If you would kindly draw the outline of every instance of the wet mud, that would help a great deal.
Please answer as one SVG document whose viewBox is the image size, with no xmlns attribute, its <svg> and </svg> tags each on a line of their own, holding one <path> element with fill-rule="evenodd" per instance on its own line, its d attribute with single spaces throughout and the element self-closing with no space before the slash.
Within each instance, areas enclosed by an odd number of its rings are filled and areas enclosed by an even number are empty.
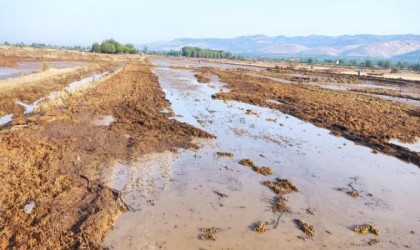
<svg viewBox="0 0 420 250">
<path fill-rule="evenodd" d="M 406 148 L 388 142 L 392 137 L 404 142 L 415 143 L 420 136 L 418 126 L 420 124 L 419 107 L 387 101 L 381 99 L 348 92 L 329 90 L 310 86 L 282 83 L 268 79 L 250 76 L 243 73 L 243 70 L 224 70 L 214 69 L 210 72 L 219 76 L 221 81 L 227 84 L 231 91 L 218 93 L 212 96 L 222 100 L 235 100 L 265 107 L 273 108 L 292 115 L 321 127 L 329 129 L 332 133 L 349 139 L 383 153 L 392 155 L 398 158 L 420 166 L 420 155 Z M 266 100 L 274 100 L 282 103 L 281 106 Z"/>
<path fill-rule="evenodd" d="M 373 154 L 371 149 L 343 138 L 331 135 L 330 131 L 299 119 L 286 112 L 280 112 L 277 106 L 284 105 L 293 106 L 287 101 L 274 98 L 268 94 L 263 100 L 271 104 L 261 107 L 258 102 L 236 101 L 216 97 L 234 92 L 239 88 L 248 88 L 250 97 L 260 85 L 242 85 L 223 84 L 223 78 L 212 72 L 208 73 L 211 83 L 198 83 L 194 67 L 203 67 L 203 62 L 169 59 L 155 59 L 155 72 L 167 98 L 171 103 L 173 119 L 193 125 L 215 136 L 214 140 L 199 140 L 197 151 L 180 150 L 174 154 L 158 154 L 140 158 L 139 163 L 115 169 L 110 175 L 107 185 L 121 192 L 123 200 L 133 209 L 122 215 L 104 241 L 103 246 L 112 249 L 154 248 L 171 249 L 257 249 L 277 249 L 281 247 L 293 249 L 324 248 L 322 247 L 349 249 L 368 246 L 369 239 L 354 233 L 354 227 L 368 221 L 387 230 L 381 230 L 380 247 L 391 248 L 418 245 L 418 240 L 411 234 L 406 233 L 407 228 L 417 228 L 417 214 L 411 207 L 418 205 L 415 198 L 420 187 L 416 179 L 420 171 L 416 166 L 383 154 Z M 216 234 L 217 240 L 201 240 L 197 235 L 203 226 L 215 226 L 224 229 Z M 357 176 L 357 182 L 352 185 L 361 195 L 355 199 L 335 189 L 348 185 L 351 178 Z M 278 179 L 256 173 L 252 168 L 269 165 L 273 175 L 282 177 Z M 296 218 L 305 223 L 307 231 L 314 233 L 312 238 L 305 234 L 296 223 Z M 230 152 L 232 157 L 219 156 L 217 152 Z M 259 226 L 266 229 L 264 233 L 258 233 L 254 230 Z M 256 114 L 246 115 L 247 109 Z M 400 223 L 394 223 L 403 217 Z"/>
</svg>

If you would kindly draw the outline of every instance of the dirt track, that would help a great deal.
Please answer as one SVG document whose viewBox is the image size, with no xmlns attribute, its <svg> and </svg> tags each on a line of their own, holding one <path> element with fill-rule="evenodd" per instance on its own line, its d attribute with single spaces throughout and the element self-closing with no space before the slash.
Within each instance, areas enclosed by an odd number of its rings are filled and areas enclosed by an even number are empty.
<svg viewBox="0 0 420 250">
<path fill-rule="evenodd" d="M 64 248 L 101 248 L 102 239 L 120 213 L 126 209 L 118 194 L 103 185 L 101 176 L 104 170 L 118 161 L 129 162 L 138 156 L 146 153 L 194 147 L 191 141 L 193 137 L 211 137 L 210 135 L 189 125 L 169 119 L 161 110 L 170 107 L 147 63 L 132 59 L 122 71 L 78 97 L 71 97 L 58 107 L 22 119 L 0 130 L 0 177 L 2 181 L 0 188 L 1 197 L 0 204 L 0 248 L 34 249 L 34 247 L 51 249 Z M 109 115 L 115 118 L 115 122 L 109 126 L 95 127 L 95 121 L 105 115 Z M 33 201 L 36 205 L 31 214 L 24 213 L 24 206 Z"/>
</svg>

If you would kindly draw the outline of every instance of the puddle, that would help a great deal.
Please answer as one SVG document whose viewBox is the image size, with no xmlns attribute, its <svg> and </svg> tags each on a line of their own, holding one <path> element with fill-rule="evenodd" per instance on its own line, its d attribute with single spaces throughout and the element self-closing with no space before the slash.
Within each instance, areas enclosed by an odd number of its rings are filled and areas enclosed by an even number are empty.
<svg viewBox="0 0 420 250">
<path fill-rule="evenodd" d="M 108 126 L 112 125 L 115 121 L 115 118 L 113 116 L 109 115 L 104 115 L 106 116 L 102 116 L 101 119 L 96 120 L 95 122 L 95 126 L 101 127 L 102 126 Z"/>
<path fill-rule="evenodd" d="M 0 80 L 8 79 L 10 78 L 19 77 L 25 75 L 41 72 L 42 68 L 42 66 L 44 62 L 38 61 L 34 61 L 36 62 L 21 62 L 17 67 L 13 68 L 0 67 Z M 50 68 L 60 69 L 65 68 L 69 68 L 83 65 L 84 63 L 83 62 L 63 61 L 49 61 L 48 63 Z"/>
<path fill-rule="evenodd" d="M 11 76 L 19 74 L 19 70 L 18 70 L 14 68 L 10 68 L 0 67 L 0 80 L 9 78 Z"/>
<path fill-rule="evenodd" d="M 16 104 L 23 106 L 25 109 L 24 114 L 29 114 L 33 112 L 37 107 L 39 103 L 45 99 L 46 98 L 43 98 L 39 99 L 33 103 L 31 104 L 27 104 L 23 102 L 19 101 L 16 102 Z"/>
<path fill-rule="evenodd" d="M 366 238 L 352 232 L 352 225 L 372 222 L 381 229 L 381 237 L 386 240 L 382 247 L 395 248 L 393 244 L 415 246 L 419 243 L 416 235 L 410 234 L 410 230 L 420 231 L 420 215 L 415 208 L 420 206 L 418 195 L 420 191 L 419 168 L 383 154 L 373 154 L 369 148 L 357 145 L 343 138 L 333 136 L 326 130 L 274 110 L 232 101 L 213 100 L 210 96 L 224 87 L 214 79 L 209 85 L 197 83 L 191 71 L 156 67 L 155 71 L 175 114 L 174 119 L 202 128 L 218 138 L 213 140 L 196 140 L 201 147 L 196 151 L 182 150 L 177 154 L 165 153 L 148 155 L 138 160 L 138 164 L 127 166 L 119 164 L 107 178 L 107 185 L 122 191 L 124 200 L 132 210 L 122 215 L 104 241 L 103 246 L 112 249 L 277 249 L 307 249 L 310 243 L 310 248 L 352 249 L 354 244 L 362 244 Z M 287 204 L 293 213 L 280 216 L 271 211 L 270 202 L 276 195 L 261 183 L 276 177 L 287 178 L 299 189 L 298 193 L 289 194 Z M 294 223 L 294 219 L 302 219 L 315 227 L 317 234 L 312 240 L 304 242 L 296 237 L 303 234 Z M 272 176 L 259 175 L 250 168 L 240 165 L 239 160 L 249 158 L 258 166 L 268 166 L 274 171 Z M 372 194 L 354 198 L 335 189 L 346 185 L 356 176 L 358 192 Z M 197 238 L 201 227 L 212 227 L 221 228 L 216 241 L 204 241 Z M 249 229 L 257 221 L 272 223 L 278 221 L 279 227 L 268 226 L 269 230 L 262 235 Z M 217 152 L 233 153 L 233 157 L 218 157 Z M 306 213 L 308 207 L 318 212 L 313 216 Z M 224 193 L 226 197 L 215 194 Z"/>
<path fill-rule="evenodd" d="M 4 125 L 10 122 L 11 120 L 12 122 L 13 114 L 8 114 L 2 117 L 0 117 L 0 126 Z"/>
<path fill-rule="evenodd" d="M 278 105 L 284 105 L 284 103 L 276 100 L 266 100 L 266 102 Z"/>
<path fill-rule="evenodd" d="M 100 79 L 110 73 L 107 71 L 99 74 L 95 74 L 91 76 L 81 79 L 81 80 L 70 83 L 69 85 L 64 88 L 64 90 L 70 91 L 88 84 L 93 83 L 96 81 L 100 80 Z"/>
<path fill-rule="evenodd" d="M 420 140 L 419 140 L 415 143 L 409 144 L 411 143 L 406 143 L 400 142 L 400 141 L 396 139 L 393 139 L 388 142 L 390 143 L 404 147 L 405 147 L 415 152 L 420 153 Z"/>
</svg>

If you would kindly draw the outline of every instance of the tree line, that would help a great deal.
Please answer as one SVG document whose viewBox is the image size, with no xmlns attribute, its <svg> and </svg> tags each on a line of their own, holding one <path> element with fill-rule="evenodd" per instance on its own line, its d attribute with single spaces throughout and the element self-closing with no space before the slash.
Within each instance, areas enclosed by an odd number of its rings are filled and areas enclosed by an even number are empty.
<svg viewBox="0 0 420 250">
<path fill-rule="evenodd" d="M 74 46 L 61 46 L 48 44 L 42 43 L 35 43 L 27 44 L 23 42 L 15 43 L 10 43 L 6 41 L 2 44 L 0 43 L 2 45 L 6 46 L 10 46 L 22 48 L 36 48 L 55 49 L 68 50 L 85 51 L 89 51 L 90 49 L 90 47 L 78 46 L 80 45 Z"/>
<path fill-rule="evenodd" d="M 312 58 L 305 58 L 303 59 L 299 59 L 299 62 L 303 63 L 314 64 L 337 64 L 337 60 L 339 65 L 344 66 L 356 67 L 369 68 L 390 69 L 391 71 L 396 72 L 400 70 L 407 70 L 420 71 L 420 63 L 412 63 L 401 61 L 396 62 L 391 60 L 376 60 L 370 59 L 360 60 L 352 59 L 348 60 L 342 59 L 329 59 L 319 60 Z"/>
<path fill-rule="evenodd" d="M 222 58 L 231 59 L 242 60 L 245 58 L 241 56 L 234 55 L 230 52 L 228 52 L 221 50 L 217 50 L 205 49 L 197 47 L 191 47 L 185 46 L 187 47 L 183 47 L 181 50 L 159 51 L 148 51 L 146 46 L 144 50 L 143 48 L 143 53 L 151 55 L 156 55 L 169 56 L 180 57 L 205 58 Z"/>
<path fill-rule="evenodd" d="M 233 57 L 232 53 L 221 50 L 201 49 L 203 48 L 195 47 L 185 47 L 181 48 L 182 56 L 186 57 L 205 58 L 223 58 L 232 59 Z"/>
<path fill-rule="evenodd" d="M 121 53 L 130 54 L 134 54 L 138 52 L 135 48 L 133 44 L 128 43 L 126 44 L 122 44 L 113 39 L 109 39 L 102 41 L 101 45 L 97 42 L 93 43 L 91 50 L 93 52 L 99 53 L 118 54 L 123 54 Z"/>
</svg>

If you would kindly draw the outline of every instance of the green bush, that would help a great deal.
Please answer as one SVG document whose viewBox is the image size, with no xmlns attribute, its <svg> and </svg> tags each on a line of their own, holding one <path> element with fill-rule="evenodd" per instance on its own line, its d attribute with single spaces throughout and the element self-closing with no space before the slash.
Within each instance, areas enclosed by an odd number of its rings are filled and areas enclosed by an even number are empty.
<svg viewBox="0 0 420 250">
<path fill-rule="evenodd" d="M 183 47 L 181 50 L 181 55 L 185 57 L 189 57 L 206 58 L 224 58 L 233 59 L 234 57 L 232 53 L 223 51 L 224 50 L 216 50 L 204 49 L 196 47 Z"/>
<path fill-rule="evenodd" d="M 98 42 L 93 43 L 91 50 L 93 52 L 103 53 L 114 54 L 118 54 L 125 53 L 132 54 L 137 53 L 137 51 L 134 46 L 135 45 L 129 44 L 124 44 L 126 45 L 121 44 L 115 40 L 113 39 L 107 39 L 109 40 L 104 40 L 101 44 L 97 43 Z"/>
</svg>

